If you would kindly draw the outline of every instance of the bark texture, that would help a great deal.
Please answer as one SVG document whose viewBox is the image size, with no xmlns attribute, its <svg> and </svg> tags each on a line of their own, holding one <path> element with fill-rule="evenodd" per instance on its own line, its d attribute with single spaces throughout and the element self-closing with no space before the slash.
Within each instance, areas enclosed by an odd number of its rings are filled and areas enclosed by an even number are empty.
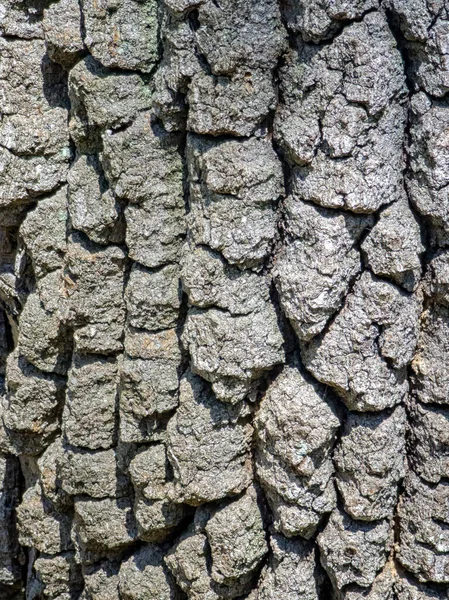
<svg viewBox="0 0 449 600">
<path fill-rule="evenodd" d="M 448 600 L 449 589 L 449 2 L 442 0 L 0 0 L 0 599 L 24 600 Z"/>
</svg>

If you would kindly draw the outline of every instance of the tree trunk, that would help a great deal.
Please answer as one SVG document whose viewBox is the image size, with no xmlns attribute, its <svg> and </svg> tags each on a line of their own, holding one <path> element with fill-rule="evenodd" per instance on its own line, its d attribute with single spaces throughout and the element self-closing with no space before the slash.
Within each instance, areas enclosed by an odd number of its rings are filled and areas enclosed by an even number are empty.
<svg viewBox="0 0 449 600">
<path fill-rule="evenodd" d="M 416 600 L 449 598 L 449 89 L 449 4 L 442 0 L 61 0 L 3 0 L 0 15 L 0 600 Z"/>
</svg>

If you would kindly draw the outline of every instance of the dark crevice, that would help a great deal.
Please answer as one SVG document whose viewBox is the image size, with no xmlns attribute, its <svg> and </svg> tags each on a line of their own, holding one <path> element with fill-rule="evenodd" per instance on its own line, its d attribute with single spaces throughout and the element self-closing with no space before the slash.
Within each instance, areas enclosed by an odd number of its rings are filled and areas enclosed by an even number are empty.
<svg viewBox="0 0 449 600">
<path fill-rule="evenodd" d="M 83 43 L 85 43 L 86 33 L 85 17 L 83 7 L 83 0 L 78 0 L 79 9 L 80 13 L 80 33 Z"/>
<path fill-rule="evenodd" d="M 199 14 L 199 13 L 198 9 L 193 9 L 188 15 L 188 21 L 193 32 L 194 32 L 198 31 L 200 27 Z"/>
<path fill-rule="evenodd" d="M 315 578 L 319 586 L 318 589 L 318 600 L 331 600 L 334 596 L 334 592 L 332 582 L 329 576 L 326 571 L 321 564 L 320 551 L 318 544 L 315 544 L 315 558 L 316 564 L 315 573 Z"/>
<path fill-rule="evenodd" d="M 6 350 L 8 354 L 12 352 L 14 352 L 13 351 L 15 347 L 15 342 L 14 338 L 11 324 L 9 320 L 5 314 L 3 320 L 4 321 L 4 325 L 6 341 Z"/>
</svg>

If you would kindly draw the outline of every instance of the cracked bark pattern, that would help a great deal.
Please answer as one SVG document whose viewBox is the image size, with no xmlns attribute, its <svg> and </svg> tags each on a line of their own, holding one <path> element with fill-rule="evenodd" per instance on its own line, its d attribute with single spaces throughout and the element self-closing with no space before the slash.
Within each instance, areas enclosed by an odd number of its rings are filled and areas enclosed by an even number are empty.
<svg viewBox="0 0 449 600">
<path fill-rule="evenodd" d="M 449 62 L 449 3 L 438 0 L 0 0 L 0 600 L 449 600 Z"/>
</svg>

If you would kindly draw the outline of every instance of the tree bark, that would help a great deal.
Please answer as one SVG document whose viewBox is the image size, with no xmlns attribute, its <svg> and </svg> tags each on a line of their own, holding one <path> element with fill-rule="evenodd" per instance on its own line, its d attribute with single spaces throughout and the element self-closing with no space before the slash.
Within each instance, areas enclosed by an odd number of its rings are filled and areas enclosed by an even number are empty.
<svg viewBox="0 0 449 600">
<path fill-rule="evenodd" d="M 0 600 L 416 600 L 449 598 L 449 65 L 449 5 L 443 0 L 165 0 L 3 0 L 0 15 Z"/>
</svg>

